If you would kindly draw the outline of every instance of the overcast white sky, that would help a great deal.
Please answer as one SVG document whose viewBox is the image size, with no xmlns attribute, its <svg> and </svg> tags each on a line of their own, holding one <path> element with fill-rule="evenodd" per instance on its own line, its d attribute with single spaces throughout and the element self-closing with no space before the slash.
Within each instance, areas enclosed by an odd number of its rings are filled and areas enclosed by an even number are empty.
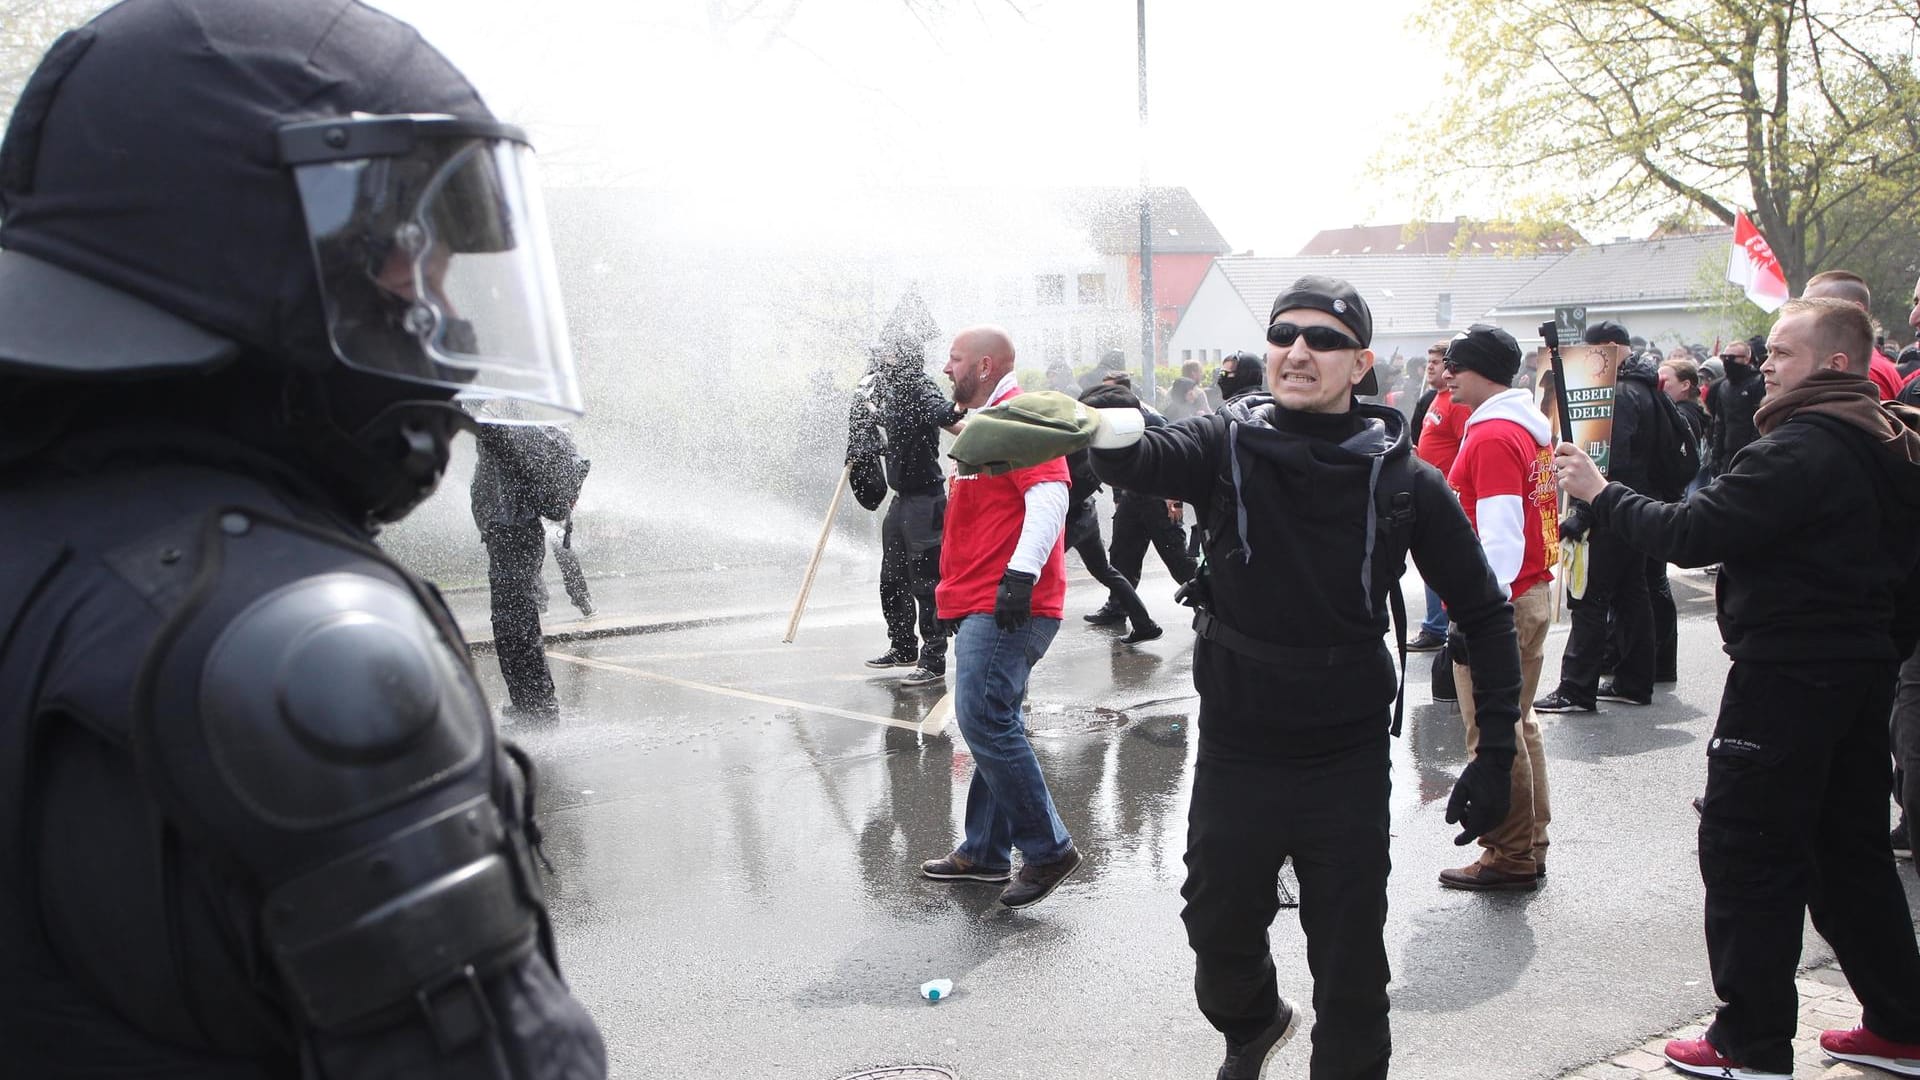
<svg viewBox="0 0 1920 1080">
<path fill-rule="evenodd" d="M 550 0 L 374 0 L 414 24 L 471 75 L 498 114 L 531 128 L 551 185 L 604 183 L 693 189 L 723 202 L 800 216 L 812 194 L 875 185 L 1039 186 L 1138 183 L 1142 142 L 1137 117 L 1135 6 L 1122 0 L 920 0 L 943 8 L 919 20 L 903 0 Z M 1366 165 L 1379 147 L 1406 134 L 1405 111 L 1423 106 L 1438 90 L 1445 57 L 1405 25 L 1414 0 L 1148 0 L 1152 182 L 1190 188 L 1236 250 L 1289 255 L 1319 228 L 1407 219 L 1408 191 L 1369 180 Z M 1447 213 L 1485 213 L 1487 207 L 1462 205 Z"/>
</svg>

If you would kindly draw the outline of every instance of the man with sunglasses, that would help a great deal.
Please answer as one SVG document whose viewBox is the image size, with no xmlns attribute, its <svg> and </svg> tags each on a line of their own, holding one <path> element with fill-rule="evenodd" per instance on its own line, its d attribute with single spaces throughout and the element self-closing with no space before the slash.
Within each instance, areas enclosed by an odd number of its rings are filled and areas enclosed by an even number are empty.
<svg viewBox="0 0 1920 1080">
<path fill-rule="evenodd" d="M 1513 615 L 1445 478 L 1410 453 L 1406 419 L 1394 408 L 1355 400 L 1372 389 L 1371 314 L 1365 302 L 1346 281 L 1310 275 L 1278 296 L 1269 316 L 1266 392 L 1231 401 L 1221 412 L 1139 432 L 1103 415 L 1091 457 L 1104 481 L 1192 503 L 1207 521 L 1205 598 L 1195 620 L 1194 680 L 1200 696 L 1198 757 L 1189 820 L 1184 919 L 1197 962 L 1196 993 L 1201 1012 L 1227 1039 L 1219 1080 L 1255 1078 L 1298 1026 L 1298 1009 L 1279 995 L 1267 934 L 1277 910 L 1276 878 L 1284 860 L 1296 863 L 1316 1014 L 1312 1072 L 1319 1080 L 1365 1080 L 1387 1076 L 1390 1049 L 1384 926 L 1389 837 L 1389 742 L 1396 720 L 1396 666 L 1386 645 L 1388 602 L 1410 553 L 1447 605 L 1468 644 L 1481 728 L 1480 752 L 1457 783 L 1445 817 L 1463 826 L 1455 842 L 1463 845 L 1497 825 L 1507 814 L 1520 678 Z"/>
<path fill-rule="evenodd" d="M 0 1039 L 7 1075 L 52 1080 L 78 1077 L 555 1080 L 605 1076 L 605 1049 L 590 1017 L 562 982 L 538 869 L 531 766 L 500 738 L 463 638 L 439 596 L 372 542 L 436 489 L 458 432 L 484 419 L 578 416 L 582 409 L 525 133 L 496 122 L 469 82 L 409 26 L 351 0 L 127 0 L 59 39 L 24 86 L 0 151 L 0 397 L 13 407 L 0 435 L 0 522 L 42 522 L 0 548 L 0 837 Z"/>
<path fill-rule="evenodd" d="M 1710 475 L 1717 476 L 1727 472 L 1735 454 L 1758 438 L 1753 417 L 1764 399 L 1765 388 L 1759 369 L 1765 358 L 1765 341 L 1757 336 L 1748 340 L 1736 340 L 1724 346 L 1719 354 L 1725 374 L 1708 388 L 1705 400 L 1709 421 L 1707 465 Z"/>
<path fill-rule="evenodd" d="M 1551 467 L 1552 428 L 1527 391 L 1511 385 L 1522 363 L 1518 342 L 1502 328 L 1476 323 L 1450 341 L 1445 361 L 1456 407 L 1467 414 L 1464 440 L 1448 478 L 1478 534 L 1496 578 L 1511 599 L 1521 659 L 1521 714 L 1511 775 L 1511 810 L 1501 825 L 1478 839 L 1484 853 L 1472 864 L 1439 872 L 1443 887 L 1471 890 L 1535 890 L 1544 878 L 1550 816 L 1547 765 L 1538 721 L 1526 705 L 1537 688 L 1552 614 L 1547 588 L 1556 556 L 1558 503 Z M 1478 728 L 1470 670 L 1455 662 L 1455 684 L 1470 690 L 1461 701 L 1469 756 L 1477 752 Z"/>
</svg>

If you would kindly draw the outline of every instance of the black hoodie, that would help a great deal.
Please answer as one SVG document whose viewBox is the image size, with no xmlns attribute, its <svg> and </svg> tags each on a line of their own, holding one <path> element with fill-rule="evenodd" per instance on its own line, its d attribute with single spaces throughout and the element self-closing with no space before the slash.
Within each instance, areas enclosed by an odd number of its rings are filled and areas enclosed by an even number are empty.
<svg viewBox="0 0 1920 1080">
<path fill-rule="evenodd" d="M 1653 396 L 1659 393 L 1657 363 L 1646 354 L 1635 354 L 1622 362 L 1616 379 L 1611 441 L 1607 471 L 1608 478 L 1641 492 L 1650 490 L 1649 468 L 1653 451 L 1654 423 L 1662 420 Z"/>
<path fill-rule="evenodd" d="M 1726 472 L 1682 502 L 1662 505 L 1610 483 L 1594 501 L 1595 526 L 1612 530 L 1637 550 L 1685 567 L 1723 564 L 1715 586 L 1717 615 L 1727 654 L 1735 660 L 1780 663 L 1892 660 L 1911 652 L 1920 610 L 1909 600 L 1920 536 L 1920 441 L 1904 432 L 1920 423 L 1920 413 L 1886 410 L 1894 422 L 1880 421 L 1877 394 L 1867 380 L 1855 377 L 1863 414 L 1897 438 L 1880 438 L 1855 425 L 1799 409 L 1735 456 Z"/>
<path fill-rule="evenodd" d="M 1710 422 L 1707 462 L 1709 472 L 1716 476 L 1726 472 L 1736 454 L 1759 437 L 1752 420 L 1765 394 L 1764 380 L 1755 366 L 1725 362 L 1726 376 L 1708 389 L 1706 404 Z"/>
<path fill-rule="evenodd" d="M 1311 414 L 1278 408 L 1269 394 L 1255 393 L 1232 400 L 1217 414 L 1148 429 L 1133 447 L 1091 452 L 1096 472 L 1112 485 L 1190 503 L 1203 510 L 1213 615 L 1240 634 L 1271 645 L 1300 649 L 1381 645 L 1389 627 L 1387 589 L 1403 572 L 1409 547 L 1424 579 L 1441 595 L 1468 640 L 1485 749 L 1511 750 L 1520 673 L 1511 609 L 1489 570 L 1473 529 L 1441 474 L 1409 453 L 1406 417 L 1390 407 L 1358 403 L 1346 414 Z M 1195 646 L 1195 683 L 1203 699 L 1201 745 L 1254 756 L 1309 754 L 1371 738 L 1395 695 L 1394 667 L 1384 646 L 1344 668 L 1292 668 L 1254 660 L 1202 638 Z M 1410 470 L 1415 517 L 1409 531 L 1378 530 L 1376 492 L 1394 480 L 1389 471 Z"/>
</svg>

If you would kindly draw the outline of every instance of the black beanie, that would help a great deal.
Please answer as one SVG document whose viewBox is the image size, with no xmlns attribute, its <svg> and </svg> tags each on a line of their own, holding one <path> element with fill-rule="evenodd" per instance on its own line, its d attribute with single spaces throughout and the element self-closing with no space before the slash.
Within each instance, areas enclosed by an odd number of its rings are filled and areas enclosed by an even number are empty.
<svg viewBox="0 0 1920 1080">
<path fill-rule="evenodd" d="M 1503 386 L 1509 386 L 1517 375 L 1522 361 L 1521 350 L 1513 336 L 1505 330 L 1490 324 L 1476 323 L 1450 340 L 1445 358 L 1452 364 L 1475 372 Z"/>
</svg>

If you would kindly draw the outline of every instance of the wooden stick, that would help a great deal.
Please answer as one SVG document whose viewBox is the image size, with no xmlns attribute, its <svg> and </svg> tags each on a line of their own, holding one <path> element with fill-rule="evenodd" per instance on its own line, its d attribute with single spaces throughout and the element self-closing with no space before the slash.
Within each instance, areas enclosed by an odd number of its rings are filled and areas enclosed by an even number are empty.
<svg viewBox="0 0 1920 1080">
<path fill-rule="evenodd" d="M 851 463 L 848 463 L 838 478 L 814 552 L 805 572 L 782 643 L 792 643 L 795 639 L 799 623 L 834 522 L 842 496 L 849 484 Z"/>
<path fill-rule="evenodd" d="M 953 720 L 955 713 L 953 693 L 949 690 L 935 704 L 926 715 L 921 724 L 921 733 L 926 736 L 937 736 L 943 732 L 949 721 Z"/>
</svg>

